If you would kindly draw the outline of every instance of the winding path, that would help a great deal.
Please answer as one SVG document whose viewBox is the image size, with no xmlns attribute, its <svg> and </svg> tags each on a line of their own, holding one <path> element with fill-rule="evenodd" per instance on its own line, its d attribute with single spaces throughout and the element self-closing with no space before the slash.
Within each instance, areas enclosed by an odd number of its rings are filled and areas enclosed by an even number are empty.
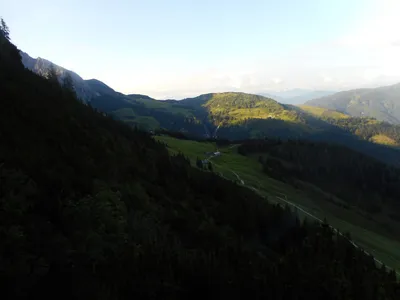
<svg viewBox="0 0 400 300">
<path fill-rule="evenodd" d="M 275 196 L 275 198 L 293 207 L 302 212 L 311 218 L 317 221 L 323 225 L 324 221 L 307 211 L 295 204 L 287 200 L 287 196 L 282 193 L 280 194 L 284 197 Z M 381 266 L 385 264 L 381 261 L 377 259 L 371 254 L 359 246 L 353 241 L 349 239 L 338 230 L 330 225 L 328 225 L 333 231 L 334 232 L 345 238 L 348 242 L 356 248 L 361 250 L 366 254 L 373 257 L 374 262 Z M 256 192 L 260 195 L 261 195 L 260 191 L 256 188 L 249 185 L 246 185 L 245 183 L 236 172 L 228 168 L 226 168 L 226 169 L 234 174 L 242 185 Z M 400 273 L 398 272 L 394 269 L 387 266 L 386 267 L 387 269 L 394 270 L 396 273 L 398 277 L 400 277 Z M 216 156 L 212 155 L 207 159 L 211 160 L 211 159 Z M 238 145 L 233 145 L 228 148 L 231 148 Z M 226 179 L 227 179 L 221 172 L 220 174 Z M 214 162 L 215 166 L 219 166 L 219 165 Z"/>
<path fill-rule="evenodd" d="M 384 263 L 381 261 L 377 259 L 371 254 L 359 246 L 353 241 L 349 239 L 338 230 L 330 225 L 328 225 L 333 231 L 343 237 L 357 249 L 361 250 L 366 254 L 373 257 L 375 262 L 380 265 L 382 266 Z M 325 223 L 323 221 L 317 217 L 306 211 L 297 205 L 288 201 L 286 195 L 282 194 L 287 199 L 284 199 L 281 197 L 276 196 L 276 198 L 292 206 L 301 211 L 315 220 L 316 220 L 321 223 Z M 398 277 L 399 275 L 400 277 L 400 273 L 393 269 L 387 266 L 386 265 L 387 268 L 395 271 Z"/>
<path fill-rule="evenodd" d="M 323 225 L 324 221 L 297 205 L 287 200 L 287 196 L 284 194 L 280 194 L 284 197 L 275 196 L 275 198 L 293 207 L 302 212 L 311 218 L 317 221 Z M 366 254 L 373 257 L 374 262 L 381 266 L 385 264 L 381 261 L 377 259 L 371 254 L 359 246 L 353 241 L 349 239 L 337 229 L 333 227 L 330 225 L 328 225 L 333 231 L 334 232 L 345 238 L 348 242 L 356 248 L 361 250 Z M 234 174 L 241 183 L 244 186 L 260 194 L 260 192 L 257 188 L 247 185 L 245 185 L 245 183 L 240 177 L 237 173 L 230 169 L 227 169 Z M 398 277 L 400 277 L 400 273 L 398 272 L 394 269 L 387 266 L 385 267 L 389 269 L 395 271 Z"/>
</svg>

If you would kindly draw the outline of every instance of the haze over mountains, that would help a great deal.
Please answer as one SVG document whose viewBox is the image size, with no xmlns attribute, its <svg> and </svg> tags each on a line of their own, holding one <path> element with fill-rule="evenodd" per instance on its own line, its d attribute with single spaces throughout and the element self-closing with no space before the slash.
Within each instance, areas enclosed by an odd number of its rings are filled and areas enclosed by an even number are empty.
<svg viewBox="0 0 400 300">
<path fill-rule="evenodd" d="M 353 91 L 334 93 L 329 91 L 315 91 L 303 89 L 285 90 L 266 97 L 237 92 L 204 94 L 196 97 L 179 100 L 156 100 L 148 96 L 137 94 L 125 95 L 114 90 L 102 82 L 96 79 L 84 80 L 77 74 L 55 64 L 56 71 L 61 79 L 68 72 L 72 77 L 78 97 L 95 108 L 129 124 L 147 130 L 152 130 L 164 129 L 183 133 L 196 138 L 209 138 L 216 137 L 237 140 L 251 138 L 277 137 L 282 138 L 303 138 L 333 142 L 345 145 L 389 163 L 400 164 L 400 153 L 392 147 L 400 147 L 400 130 L 396 127 L 380 123 L 364 117 L 375 117 L 379 120 L 396 122 L 395 117 L 389 118 L 390 114 L 367 114 L 363 115 L 352 109 L 348 110 L 336 104 L 338 95 L 354 95 Z M 34 59 L 22 52 L 22 61 L 27 68 L 42 76 L 46 75 L 51 62 L 42 58 Z M 364 93 L 374 91 L 383 97 L 388 97 L 387 101 L 394 100 L 393 93 L 388 93 L 387 87 L 378 89 L 361 89 Z M 322 98 L 323 103 L 319 104 L 319 100 L 308 101 L 306 106 L 296 106 L 281 103 L 302 103 L 301 99 L 307 99 L 317 95 L 329 95 Z M 374 97 L 367 102 L 358 100 L 358 108 L 367 111 L 361 107 L 375 103 Z M 351 115 L 364 118 L 350 118 Z M 376 144 L 383 144 L 390 147 L 383 147 Z M 397 89 L 388 89 L 393 92 Z"/>
<path fill-rule="evenodd" d="M 308 105 L 325 108 L 338 111 L 356 117 L 370 117 L 375 118 L 380 121 L 385 121 L 394 124 L 400 124 L 400 83 L 394 85 L 375 88 L 364 88 L 339 92 L 318 90 L 298 89 L 292 89 L 273 92 L 263 92 L 258 94 L 286 104 L 298 105 L 305 103 Z M 53 64 L 60 79 L 68 72 L 72 77 L 77 95 L 84 102 L 96 101 L 101 102 L 102 98 L 97 98 L 106 95 L 109 97 L 117 98 L 121 101 L 132 101 L 123 94 L 115 91 L 100 81 L 95 79 L 91 80 L 85 80 L 77 74 L 40 57 L 36 59 L 30 57 L 27 53 L 21 52 L 22 61 L 25 67 L 44 77 L 47 74 L 49 66 Z M 144 98 L 154 99 L 143 95 Z"/>
<path fill-rule="evenodd" d="M 306 101 L 325 96 L 331 95 L 335 93 L 335 91 L 312 90 L 304 89 L 288 89 L 290 90 L 278 91 L 272 91 L 268 93 L 259 93 L 260 95 L 275 99 L 276 100 L 283 103 L 296 105 L 298 104 L 302 104 Z"/>
<path fill-rule="evenodd" d="M 394 124 L 400 124 L 400 82 L 398 84 L 376 88 L 366 88 L 340 92 L 335 94 L 316 99 L 310 100 L 305 104 L 323 107 L 339 111 L 357 117 L 371 117 Z"/>
<path fill-rule="evenodd" d="M 75 73 L 55 64 L 48 60 L 39 57 L 35 59 L 30 56 L 25 52 L 21 52 L 22 61 L 25 67 L 40 75 L 45 76 L 51 64 L 54 65 L 58 75 L 62 78 L 66 72 L 70 73 L 75 85 L 75 87 L 78 97 L 85 101 L 89 101 L 93 96 L 94 98 L 96 94 L 82 77 Z M 292 104 L 301 104 L 309 100 L 316 98 L 333 94 L 335 91 L 323 91 L 304 89 L 289 89 L 287 90 L 280 91 L 262 92 L 258 94 L 271 98 L 272 98 L 283 103 Z"/>
</svg>

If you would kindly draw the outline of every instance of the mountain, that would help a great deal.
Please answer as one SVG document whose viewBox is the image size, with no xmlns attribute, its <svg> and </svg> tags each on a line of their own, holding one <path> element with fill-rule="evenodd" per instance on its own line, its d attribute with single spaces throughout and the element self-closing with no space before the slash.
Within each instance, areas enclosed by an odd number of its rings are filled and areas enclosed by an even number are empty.
<svg viewBox="0 0 400 300">
<path fill-rule="evenodd" d="M 201 111 L 206 113 L 210 123 L 208 127 L 211 135 L 226 139 L 237 140 L 252 138 L 262 138 L 304 139 L 341 144 L 390 164 L 400 165 L 400 127 L 368 118 L 355 118 L 336 111 L 326 109 L 307 106 L 298 107 L 279 103 L 272 99 L 256 95 L 240 93 L 215 93 L 182 100 L 178 103 L 192 108 L 195 113 Z"/>
<path fill-rule="evenodd" d="M 260 93 L 260 95 L 275 99 L 276 100 L 283 103 L 296 105 L 298 104 L 302 104 L 307 101 L 313 99 L 334 94 L 336 92 L 330 91 L 320 91 L 316 90 L 298 89 L 291 89 L 293 90 L 278 91 L 267 93 Z"/>
<path fill-rule="evenodd" d="M 225 93 L 218 93 L 206 94 L 193 98 L 182 99 L 177 105 L 185 105 L 192 108 L 196 111 L 205 111 L 211 123 L 210 131 L 213 131 L 215 136 L 232 139 L 241 139 L 253 137 L 261 137 L 266 135 L 286 137 L 300 135 L 304 134 L 307 129 L 301 122 L 300 118 L 297 112 L 283 105 L 272 99 L 257 95 L 234 92 L 229 92 Z"/>
<path fill-rule="evenodd" d="M 277 95 L 272 92 L 270 93 L 263 92 L 259 93 L 255 93 L 258 95 L 268 98 L 273 99 L 279 102 L 281 102 L 285 101 L 285 98 Z"/>
<path fill-rule="evenodd" d="M 84 104 L 56 82 L 46 80 L 23 67 L 19 51 L 0 33 L 0 236 L 0 290 L 2 299 L 211 299 L 216 297 L 224 299 L 241 299 L 245 297 L 291 299 L 295 294 L 298 299 L 398 299 L 400 287 L 393 271 L 377 267 L 373 258 L 354 246 L 348 237 L 337 234 L 326 224 L 300 220 L 290 209 L 271 203 L 251 190 L 224 179 L 215 173 L 192 167 L 189 160 L 181 154 L 169 155 L 166 147 L 143 131 L 132 128 Z"/>
<path fill-rule="evenodd" d="M 26 53 L 21 51 L 21 56 L 23 65 L 28 69 L 32 71 L 41 76 L 46 76 L 51 65 L 53 65 L 60 80 L 62 80 L 65 76 L 68 73 L 72 78 L 75 90 L 79 98 L 85 103 L 90 102 L 91 98 L 95 97 L 95 92 L 91 90 L 86 81 L 77 74 L 53 63 L 45 59 L 39 57 L 35 59 L 31 57 Z"/>
<path fill-rule="evenodd" d="M 174 100 L 158 101 L 148 96 L 138 94 L 126 95 L 118 92 L 97 79 L 84 80 L 77 74 L 42 58 L 34 59 L 27 54 L 21 51 L 22 62 L 25 67 L 30 70 L 41 76 L 46 77 L 50 66 L 54 66 L 60 82 L 67 73 L 71 75 L 78 98 L 85 103 L 90 103 L 90 106 L 115 118 L 122 120 L 132 126 L 137 126 L 145 130 L 154 130 L 160 128 L 165 128 L 169 130 L 185 132 L 188 135 L 205 136 L 204 124 L 208 124 L 201 112 L 196 112 L 196 116 L 202 119 L 201 125 L 193 114 L 193 108 L 189 108 L 181 106 Z"/>
<path fill-rule="evenodd" d="M 400 164 L 399 152 L 393 150 L 400 146 L 400 128 L 383 125 L 372 120 L 367 121 L 359 118 L 348 120 L 338 120 L 339 114 L 331 110 L 316 113 L 318 109 L 313 109 L 309 106 L 298 107 L 280 103 L 270 98 L 257 95 L 236 92 L 204 94 L 197 97 L 180 100 L 168 100 L 162 101 L 154 99 L 146 95 L 137 94 L 125 95 L 114 90 L 102 82 L 96 79 L 84 80 L 78 75 L 61 67 L 56 66 L 56 70 L 61 78 L 68 72 L 74 80 L 78 96 L 94 108 L 128 124 L 149 131 L 154 131 L 159 129 L 178 132 L 192 138 L 225 138 L 235 140 L 270 137 L 281 138 L 303 138 L 333 142 L 346 145 L 389 163 Z M 44 77 L 51 63 L 43 59 L 33 59 L 21 51 L 22 61 L 27 68 Z M 320 93 L 315 91 L 297 89 L 280 92 L 287 97 L 301 97 L 311 93 Z M 376 144 L 383 144 L 391 147 L 382 148 Z M 363 140 L 370 142 L 366 144 Z"/>
<path fill-rule="evenodd" d="M 400 128 L 389 124 L 384 124 L 375 120 L 362 118 L 351 118 L 347 115 L 331 110 L 309 106 L 295 106 L 282 104 L 272 99 L 257 95 L 233 92 L 205 94 L 197 97 L 180 100 L 160 101 L 144 95 L 124 95 L 113 90 L 102 83 L 94 80 L 87 83 L 96 92 L 96 96 L 91 101 L 92 106 L 131 125 L 147 130 L 163 129 L 180 132 L 191 138 L 219 138 L 235 140 L 270 137 L 281 138 L 303 138 L 337 143 L 342 144 L 392 164 L 400 164 L 400 153 L 397 149 L 400 145 Z M 379 144 L 389 145 L 391 147 L 383 147 Z"/>
<path fill-rule="evenodd" d="M 318 106 L 340 111 L 355 117 L 364 117 L 364 116 L 376 118 L 377 120 L 384 121 L 394 124 L 400 124 L 400 83 L 393 85 L 376 88 L 368 88 L 345 91 L 328 96 L 311 100 L 306 103 L 308 105 Z"/>
<path fill-rule="evenodd" d="M 41 76 L 46 77 L 51 65 L 54 67 L 60 82 L 61 82 L 67 73 L 71 76 L 76 93 L 79 99 L 85 103 L 89 103 L 94 107 L 99 109 L 104 112 L 108 113 L 116 108 L 125 107 L 129 106 L 129 100 L 124 94 L 117 92 L 102 82 L 96 79 L 85 80 L 76 73 L 59 66 L 48 60 L 38 57 L 40 58 L 35 59 L 31 57 L 26 53 L 21 51 L 20 55 L 21 55 L 23 65 L 28 69 Z"/>
<path fill-rule="evenodd" d="M 336 92 L 330 91 L 311 91 L 307 93 L 304 93 L 306 94 L 291 97 L 285 98 L 284 103 L 295 104 L 301 104 L 309 100 L 314 99 L 318 97 L 328 96 L 333 94 Z"/>
</svg>

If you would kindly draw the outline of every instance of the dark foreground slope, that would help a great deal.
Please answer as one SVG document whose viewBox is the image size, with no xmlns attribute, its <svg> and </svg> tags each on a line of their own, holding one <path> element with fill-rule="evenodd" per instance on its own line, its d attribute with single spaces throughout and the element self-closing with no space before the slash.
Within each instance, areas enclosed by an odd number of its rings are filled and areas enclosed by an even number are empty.
<svg viewBox="0 0 400 300">
<path fill-rule="evenodd" d="M 50 296 L 55 299 L 190 299 L 197 298 L 242 299 L 248 297 L 282 299 L 399 299 L 399 288 L 393 273 L 376 268 L 373 259 L 354 247 L 345 239 L 332 233 L 328 227 L 299 221 L 288 209 L 270 205 L 254 193 L 210 173 L 194 169 L 182 155 L 170 157 L 165 147 L 143 132 L 137 131 L 100 114 L 76 100 L 71 93 L 23 68 L 17 49 L 0 36 L 0 287 L 1 299 L 31 298 L 38 299 Z"/>
</svg>

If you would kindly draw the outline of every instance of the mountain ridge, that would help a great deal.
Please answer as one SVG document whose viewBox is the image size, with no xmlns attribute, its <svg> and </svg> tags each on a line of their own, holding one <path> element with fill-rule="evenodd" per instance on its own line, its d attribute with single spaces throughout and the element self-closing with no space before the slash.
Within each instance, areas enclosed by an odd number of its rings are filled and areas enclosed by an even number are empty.
<svg viewBox="0 0 400 300">
<path fill-rule="evenodd" d="M 346 144 L 354 144 L 357 149 L 373 155 L 382 160 L 399 163 L 396 152 L 392 152 L 390 148 L 397 148 L 400 143 L 400 137 L 396 132 L 400 129 L 383 127 L 384 132 L 375 125 L 372 133 L 372 121 L 364 122 L 362 118 L 345 121 L 335 119 L 343 119 L 340 114 L 333 111 L 320 111 L 307 109 L 288 104 L 280 103 L 270 97 L 240 92 L 210 93 L 203 94 L 196 97 L 167 101 L 157 100 L 146 95 L 136 94 L 125 95 L 116 91 L 97 79 L 83 80 L 77 73 L 74 80 L 85 92 L 82 101 L 103 112 L 134 126 L 147 130 L 165 129 L 180 132 L 196 138 L 208 138 L 215 137 L 235 139 L 274 137 L 285 138 L 303 138 L 329 140 Z M 26 67 L 31 69 L 38 74 L 45 76 L 48 67 L 51 62 L 39 59 L 33 59 L 21 52 Z M 357 140 L 359 135 L 357 128 L 363 124 L 369 126 L 367 131 L 363 128 L 363 138 L 376 144 L 381 143 L 388 146 L 387 150 L 377 148 L 373 145 L 363 145 Z M 58 73 L 62 75 L 70 71 L 57 66 Z M 295 91 L 296 94 L 305 90 Z"/>
<path fill-rule="evenodd" d="M 340 111 L 356 117 L 363 116 L 373 117 L 381 121 L 385 121 L 394 124 L 400 124 L 400 83 L 392 85 L 384 86 L 376 88 L 364 88 L 344 91 L 328 96 L 311 100 L 306 102 L 307 105 L 318 106 Z"/>
<path fill-rule="evenodd" d="M 77 95 L 83 102 L 87 103 L 96 95 L 90 88 L 82 77 L 76 73 L 56 64 L 46 59 L 39 57 L 35 59 L 30 56 L 26 52 L 20 51 L 21 56 L 23 65 L 28 69 L 41 76 L 45 77 L 48 73 L 50 66 L 54 67 L 59 80 L 61 80 L 68 74 L 70 75 L 73 82 L 74 88 Z"/>
<path fill-rule="evenodd" d="M 295 89 L 288 89 L 290 90 L 278 91 L 272 91 L 261 93 L 257 93 L 257 94 L 271 98 L 278 101 L 282 103 L 296 105 L 302 104 L 305 102 L 319 97 L 331 95 L 335 93 L 334 91 L 322 90 Z"/>
</svg>

